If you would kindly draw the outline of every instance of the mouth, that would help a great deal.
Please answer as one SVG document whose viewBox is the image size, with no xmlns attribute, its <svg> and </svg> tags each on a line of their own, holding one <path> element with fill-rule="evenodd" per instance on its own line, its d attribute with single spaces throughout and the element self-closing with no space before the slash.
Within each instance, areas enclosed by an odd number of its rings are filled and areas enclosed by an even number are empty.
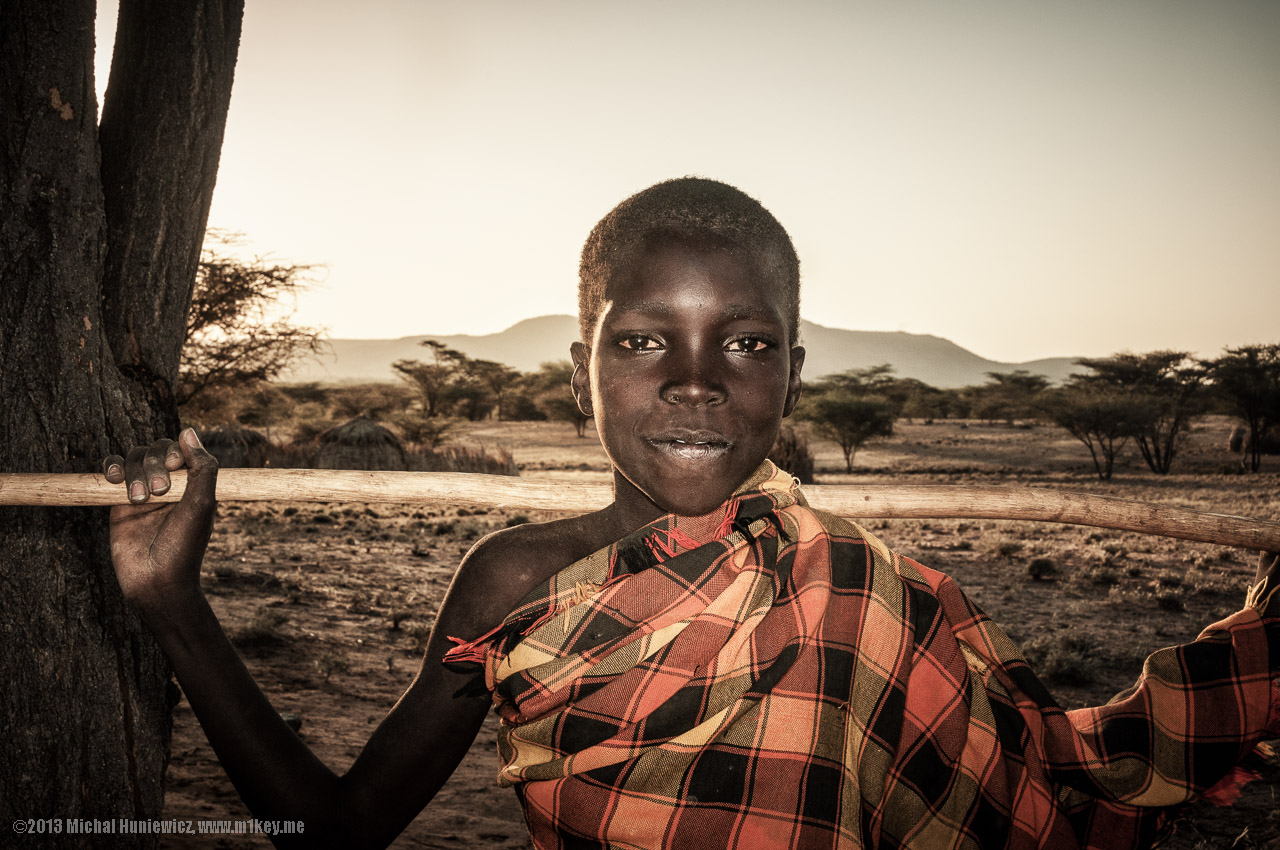
<svg viewBox="0 0 1280 850">
<path fill-rule="evenodd" d="M 661 452 L 683 460 L 704 460 L 717 458 L 727 453 L 732 446 L 732 442 L 721 434 L 715 432 L 686 430 L 680 429 L 649 437 L 648 442 Z"/>
</svg>

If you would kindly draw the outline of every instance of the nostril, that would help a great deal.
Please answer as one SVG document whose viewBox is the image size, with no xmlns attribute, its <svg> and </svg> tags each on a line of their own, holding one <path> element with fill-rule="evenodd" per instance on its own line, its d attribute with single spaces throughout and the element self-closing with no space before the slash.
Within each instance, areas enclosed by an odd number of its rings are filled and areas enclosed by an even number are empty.
<svg viewBox="0 0 1280 850">
<path fill-rule="evenodd" d="M 670 404 L 717 404 L 724 401 L 725 393 L 723 389 L 700 381 L 690 381 L 665 388 L 662 393 L 662 398 Z"/>
</svg>

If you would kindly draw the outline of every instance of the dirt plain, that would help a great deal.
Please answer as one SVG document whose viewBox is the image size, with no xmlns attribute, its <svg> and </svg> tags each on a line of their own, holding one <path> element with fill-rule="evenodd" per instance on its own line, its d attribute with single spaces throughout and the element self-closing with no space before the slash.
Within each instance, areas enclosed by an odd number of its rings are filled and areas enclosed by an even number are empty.
<svg viewBox="0 0 1280 850">
<path fill-rule="evenodd" d="M 276 709 L 301 717 L 300 736 L 337 772 L 347 769 L 373 729 L 414 677 L 436 607 L 461 556 L 484 534 L 513 522 L 547 520 L 551 514 L 353 504 L 223 503 L 205 566 L 204 590 Z M 1010 632 L 1045 676 L 1060 703 L 1069 708 L 1102 702 L 1133 682 L 1146 655 L 1159 647 L 1193 640 L 1200 629 L 1238 608 L 1255 567 L 1255 553 L 1143 535 L 1064 525 L 964 520 L 869 520 L 866 525 L 889 545 L 955 577 L 979 605 Z M 1265 458 L 1261 474 L 1230 474 L 1233 459 L 1225 450 L 1228 420 L 1210 417 L 1196 424 L 1169 476 L 1149 473 L 1134 452 L 1123 456 L 1110 483 L 1097 480 L 1084 447 L 1057 428 L 964 422 L 900 423 L 895 436 L 862 449 L 850 476 L 834 443 L 813 442 L 820 484 L 929 484 L 1030 486 L 1095 493 L 1280 521 L 1280 458 Z M 520 811 L 512 791 L 496 787 L 495 723 L 491 718 L 450 783 L 393 846 L 407 848 L 528 847 Z M 607 480 L 607 461 L 592 431 L 581 440 L 566 423 L 478 423 L 459 432 L 453 441 L 512 452 L 523 476 Z M 1280 758 L 1258 759 L 1261 776 L 1229 810 L 1198 803 L 1180 817 L 1169 848 L 1280 848 Z M 244 820 L 250 816 L 222 772 L 185 700 L 176 706 L 165 818 Z M 172 836 L 164 847 L 270 847 L 263 836 Z"/>
</svg>

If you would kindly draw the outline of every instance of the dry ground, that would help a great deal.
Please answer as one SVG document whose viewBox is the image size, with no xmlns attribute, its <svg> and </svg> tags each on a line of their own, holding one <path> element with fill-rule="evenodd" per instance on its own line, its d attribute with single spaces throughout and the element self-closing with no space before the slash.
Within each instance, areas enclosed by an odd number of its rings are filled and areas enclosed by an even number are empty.
<svg viewBox="0 0 1280 850">
<path fill-rule="evenodd" d="M 434 611 L 461 555 L 484 533 L 520 519 L 508 513 L 405 509 L 363 505 L 223 504 L 203 579 L 211 601 L 278 710 L 302 716 L 301 735 L 334 770 L 344 770 L 413 676 Z M 1044 671 L 1061 703 L 1069 707 L 1102 701 L 1131 683 L 1147 653 L 1167 644 L 1192 640 L 1201 628 L 1238 607 L 1253 569 L 1253 553 L 1124 533 L 1031 523 L 948 521 L 871 521 L 870 528 L 890 545 L 956 577 L 981 606 L 1010 631 Z M 1224 475 L 1226 421 L 1213 419 L 1198 427 L 1172 476 L 1154 477 L 1134 458 L 1120 464 L 1112 483 L 1094 478 L 1085 449 L 1052 427 L 1015 428 L 977 423 L 900 424 L 898 436 L 861 451 L 854 476 L 843 474 L 843 462 L 834 444 L 815 443 L 821 483 L 937 483 L 1048 486 L 1280 520 L 1280 459 L 1268 458 L 1261 475 Z M 494 727 L 490 719 L 467 759 L 440 796 L 401 837 L 396 847 L 527 847 L 513 793 L 495 787 Z M 593 434 L 579 440 L 565 424 L 485 423 L 468 429 L 456 440 L 511 450 L 525 475 L 605 479 L 608 465 Z M 1273 760 L 1233 810 L 1195 807 L 1181 820 L 1171 848 L 1280 848 L 1280 818 L 1276 805 L 1280 765 Z M 185 701 L 176 710 L 166 818 L 248 818 L 215 760 Z M 267 847 L 266 839 L 174 837 L 165 847 Z M 1038 578 L 1028 569 L 1039 558 Z"/>
</svg>

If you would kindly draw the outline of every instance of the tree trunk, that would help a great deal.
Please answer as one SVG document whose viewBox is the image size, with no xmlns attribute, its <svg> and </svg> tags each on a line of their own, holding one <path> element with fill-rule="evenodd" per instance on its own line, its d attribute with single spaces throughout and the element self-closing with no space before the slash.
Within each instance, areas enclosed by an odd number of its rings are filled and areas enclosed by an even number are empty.
<svg viewBox="0 0 1280 850">
<path fill-rule="evenodd" d="M 175 431 L 177 419 L 172 393 L 185 317 L 212 192 L 238 44 L 243 0 L 123 0 L 100 146 L 94 83 L 94 0 L 0 0 L 0 400 L 0 469 L 11 471 L 92 471 L 107 453 Z M 136 618 L 124 607 L 110 566 L 105 513 L 97 509 L 0 509 L 0 678 L 6 741 L 0 749 L 0 823 L 7 832 L 18 819 L 51 818 L 64 832 L 24 835 L 24 846 L 93 846 L 95 837 L 66 834 L 67 819 L 155 818 L 161 814 L 171 699 L 167 666 Z M 114 835 L 111 846 L 155 846 L 155 836 Z"/>
</svg>

